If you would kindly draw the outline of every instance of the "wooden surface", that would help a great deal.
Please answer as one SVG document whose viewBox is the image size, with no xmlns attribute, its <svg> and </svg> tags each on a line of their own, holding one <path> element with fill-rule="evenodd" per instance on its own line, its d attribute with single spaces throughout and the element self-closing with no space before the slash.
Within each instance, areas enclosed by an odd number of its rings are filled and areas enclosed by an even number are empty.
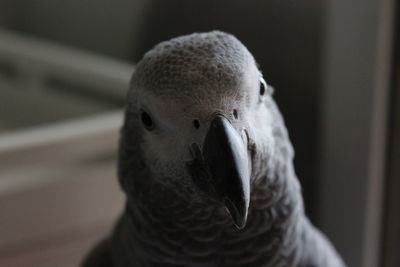
<svg viewBox="0 0 400 267">
<path fill-rule="evenodd" d="M 119 188 L 116 177 L 116 157 L 118 133 L 122 118 L 122 111 L 113 110 L 121 105 L 134 67 L 129 63 L 69 48 L 0 29 L 0 232 L 0 267 L 27 266 L 76 266 L 94 243 L 107 234 L 121 211 L 123 203 L 123 195 Z"/>
<path fill-rule="evenodd" d="M 107 235 L 122 209 L 123 205 L 123 195 L 119 188 L 116 176 L 116 157 L 118 133 L 118 129 L 109 129 L 93 134 L 64 140 L 15 150 L 0 152 L 0 266 L 14 267 L 19 266 L 76 266 L 92 246 L 99 240 Z"/>
</svg>

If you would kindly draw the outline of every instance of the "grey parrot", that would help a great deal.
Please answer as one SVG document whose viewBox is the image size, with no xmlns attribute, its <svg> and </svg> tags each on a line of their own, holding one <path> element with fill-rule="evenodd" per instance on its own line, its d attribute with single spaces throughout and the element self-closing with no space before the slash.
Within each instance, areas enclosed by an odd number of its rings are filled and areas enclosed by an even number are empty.
<svg viewBox="0 0 400 267">
<path fill-rule="evenodd" d="M 293 150 L 281 115 L 272 97 L 273 89 L 265 81 L 252 55 L 242 43 L 232 35 L 218 31 L 181 36 L 161 43 L 145 54 L 133 74 L 126 102 L 125 118 L 120 137 L 118 175 L 121 186 L 127 197 L 124 210 L 111 235 L 94 248 L 83 263 L 83 267 L 124 267 L 128 266 L 145 267 L 216 267 L 231 266 L 264 267 L 268 266 L 335 267 L 346 266 L 326 237 L 310 223 L 304 212 L 301 188 L 293 167 Z"/>
</svg>

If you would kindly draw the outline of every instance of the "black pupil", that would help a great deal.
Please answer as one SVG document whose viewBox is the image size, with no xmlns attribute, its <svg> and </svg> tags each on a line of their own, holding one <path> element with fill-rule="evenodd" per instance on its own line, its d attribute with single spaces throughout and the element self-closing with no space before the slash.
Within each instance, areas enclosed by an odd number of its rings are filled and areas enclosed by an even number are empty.
<svg viewBox="0 0 400 267">
<path fill-rule="evenodd" d="M 264 95 L 265 91 L 265 86 L 263 82 L 261 80 L 260 83 L 260 95 Z"/>
<path fill-rule="evenodd" d="M 199 129 L 200 128 L 200 124 L 199 120 L 195 120 L 194 119 L 193 124 L 196 129 Z"/>
<path fill-rule="evenodd" d="M 147 112 L 142 112 L 141 115 L 141 119 L 144 126 L 149 129 L 150 127 L 151 129 L 153 125 L 153 121 L 150 116 Z"/>
</svg>

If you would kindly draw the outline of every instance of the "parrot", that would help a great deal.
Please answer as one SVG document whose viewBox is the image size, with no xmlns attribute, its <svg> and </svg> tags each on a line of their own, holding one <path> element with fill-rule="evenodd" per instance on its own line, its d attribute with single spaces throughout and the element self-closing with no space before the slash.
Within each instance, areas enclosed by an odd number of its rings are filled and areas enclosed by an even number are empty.
<svg viewBox="0 0 400 267">
<path fill-rule="evenodd" d="M 345 263 L 328 238 L 310 222 L 305 213 L 300 183 L 295 173 L 293 164 L 294 152 L 283 118 L 273 98 L 274 88 L 267 83 L 253 55 L 234 35 L 222 31 L 215 30 L 180 36 L 158 44 L 144 55 L 133 72 L 126 98 L 123 124 L 120 132 L 118 162 L 118 179 L 126 199 L 122 212 L 110 234 L 92 249 L 83 262 L 83 267 L 226 267 L 231 266 L 246 267 L 344 267 Z"/>
</svg>

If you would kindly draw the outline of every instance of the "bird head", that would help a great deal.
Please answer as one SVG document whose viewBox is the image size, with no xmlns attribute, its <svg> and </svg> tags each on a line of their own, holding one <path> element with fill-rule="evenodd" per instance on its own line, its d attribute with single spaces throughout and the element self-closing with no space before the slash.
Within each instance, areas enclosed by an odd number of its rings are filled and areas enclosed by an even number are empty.
<svg viewBox="0 0 400 267">
<path fill-rule="evenodd" d="M 176 38 L 159 44 L 144 55 L 133 75 L 127 101 L 126 123 L 130 123 L 131 133 L 140 137 L 136 142 L 140 143 L 143 164 L 151 173 L 152 181 L 177 188 L 177 190 L 191 192 L 193 198 L 208 198 L 225 205 L 237 226 L 242 229 L 246 222 L 250 199 L 251 184 L 256 180 L 268 162 L 274 148 L 273 127 L 274 116 L 270 110 L 273 101 L 271 97 L 271 91 L 251 54 L 241 42 L 233 36 L 224 32 L 215 31 L 206 33 L 197 33 Z"/>
</svg>

